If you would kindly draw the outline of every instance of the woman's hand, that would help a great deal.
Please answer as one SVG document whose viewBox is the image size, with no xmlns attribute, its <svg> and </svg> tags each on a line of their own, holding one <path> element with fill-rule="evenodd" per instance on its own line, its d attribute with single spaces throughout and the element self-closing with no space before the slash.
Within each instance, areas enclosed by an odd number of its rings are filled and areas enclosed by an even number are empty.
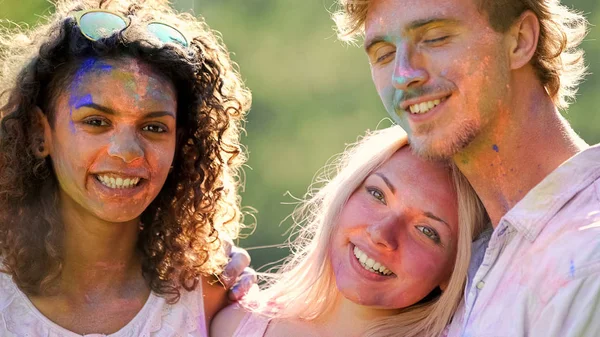
<svg viewBox="0 0 600 337">
<path fill-rule="evenodd" d="M 256 273 L 253 269 L 249 267 L 251 259 L 247 251 L 241 248 L 234 246 L 231 241 L 226 241 L 226 249 L 229 254 L 230 260 L 220 278 L 229 292 L 228 298 L 232 301 L 238 301 L 249 292 L 252 287 L 256 287 L 257 279 Z"/>
</svg>

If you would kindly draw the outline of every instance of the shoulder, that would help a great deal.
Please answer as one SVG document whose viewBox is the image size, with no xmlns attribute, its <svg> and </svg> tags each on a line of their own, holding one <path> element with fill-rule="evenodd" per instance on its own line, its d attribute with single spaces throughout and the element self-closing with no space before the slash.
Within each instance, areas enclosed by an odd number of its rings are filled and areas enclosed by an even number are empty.
<svg viewBox="0 0 600 337">
<path fill-rule="evenodd" d="M 11 275 L 1 272 L 0 273 L 0 312 L 4 311 L 7 306 L 12 300 L 15 296 L 17 292 L 17 286 L 13 283 Z"/>
<path fill-rule="evenodd" d="M 229 337 L 234 336 L 235 331 L 237 330 L 239 326 L 247 315 L 251 315 L 248 311 L 236 303 L 235 303 L 228 306 L 222 310 L 216 315 L 212 321 L 210 328 L 210 336 L 215 337 Z"/>
<path fill-rule="evenodd" d="M 201 283 L 202 294 L 201 294 L 204 307 L 204 311 L 208 325 L 211 321 L 215 317 L 217 313 L 227 305 L 228 301 L 227 294 L 227 290 L 218 282 L 211 282 L 207 277 L 202 277 L 202 285 Z"/>
<path fill-rule="evenodd" d="M 46 327 L 31 310 L 25 299 L 25 295 L 20 293 L 17 286 L 12 280 L 12 276 L 8 274 L 0 272 L 0 323 L 0 336 L 30 336 L 47 335 Z"/>
<path fill-rule="evenodd" d="M 574 196 L 549 219 L 532 244 L 531 251 L 544 257 L 537 262 L 548 267 L 559 272 L 570 279 L 578 279 L 598 272 L 600 265 L 600 249 L 597 248 L 600 241 L 600 179 L 596 179 L 593 184 L 583 189 Z"/>
</svg>

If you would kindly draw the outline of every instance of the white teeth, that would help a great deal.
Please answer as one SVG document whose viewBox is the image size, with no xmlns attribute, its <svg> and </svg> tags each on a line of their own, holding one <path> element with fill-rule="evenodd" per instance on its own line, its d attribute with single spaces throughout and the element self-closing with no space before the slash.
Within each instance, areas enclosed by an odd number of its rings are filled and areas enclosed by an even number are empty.
<svg viewBox="0 0 600 337">
<path fill-rule="evenodd" d="M 354 249 L 354 254 L 362 266 L 367 270 L 371 272 L 381 274 L 385 276 L 388 276 L 393 274 L 387 267 L 380 263 L 368 257 L 365 253 L 355 246 Z"/>
<path fill-rule="evenodd" d="M 96 175 L 97 179 L 104 185 L 110 188 L 117 189 L 121 189 L 135 187 L 141 179 L 138 177 L 121 177 L 117 176 L 115 179 L 115 176 L 103 175 Z"/>
<path fill-rule="evenodd" d="M 409 106 L 409 109 L 412 114 L 421 114 L 425 113 L 441 103 L 442 100 L 438 99 L 430 101 L 414 104 Z"/>
</svg>

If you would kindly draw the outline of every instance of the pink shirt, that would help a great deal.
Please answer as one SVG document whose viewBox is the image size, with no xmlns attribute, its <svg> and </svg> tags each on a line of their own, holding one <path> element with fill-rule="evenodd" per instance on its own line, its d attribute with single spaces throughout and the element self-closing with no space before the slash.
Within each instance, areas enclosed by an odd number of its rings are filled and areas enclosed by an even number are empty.
<svg viewBox="0 0 600 337">
<path fill-rule="evenodd" d="M 246 313 L 235 332 L 234 331 L 233 337 L 263 337 L 266 333 L 266 331 L 270 322 L 270 319 L 264 316 L 254 313 Z"/>
<path fill-rule="evenodd" d="M 476 273 L 470 274 L 464 297 L 451 324 L 448 336 L 479 337 L 595 337 L 600 336 L 600 144 L 582 152 L 565 162 L 532 190 L 502 218 L 497 228 L 491 234 L 488 245 L 476 242 L 471 267 Z"/>
</svg>

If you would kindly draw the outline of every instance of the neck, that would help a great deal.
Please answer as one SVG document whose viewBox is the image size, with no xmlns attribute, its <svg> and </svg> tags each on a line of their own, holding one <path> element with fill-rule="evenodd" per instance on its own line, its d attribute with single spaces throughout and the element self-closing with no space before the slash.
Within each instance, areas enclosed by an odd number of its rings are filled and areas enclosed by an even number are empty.
<svg viewBox="0 0 600 337">
<path fill-rule="evenodd" d="M 105 296 L 109 292 L 117 293 L 137 284 L 142 280 L 140 259 L 136 251 L 136 244 L 139 231 L 138 225 L 139 219 L 121 223 L 113 223 L 102 220 L 76 206 L 71 207 L 74 203 L 61 198 L 61 212 L 64 228 L 63 254 L 64 259 L 59 288 L 62 294 L 71 295 L 75 298 L 88 298 L 92 296 Z"/>
<path fill-rule="evenodd" d="M 514 82 L 512 87 L 521 89 L 513 92 L 528 92 L 528 95 L 520 95 L 509 100 L 512 104 L 503 108 L 493 122 L 471 143 L 462 151 L 455 155 L 453 160 L 469 181 L 482 201 L 495 229 L 501 218 L 533 188 L 562 163 L 585 148 L 587 144 L 577 136 L 560 114 L 545 90 L 537 83 L 521 79 Z"/>
<path fill-rule="evenodd" d="M 319 329 L 324 332 L 320 335 L 329 336 L 337 336 L 356 337 L 363 336 L 369 327 L 373 324 L 376 319 L 387 317 L 397 314 L 399 310 L 381 309 L 359 305 L 339 295 L 339 299 L 333 309 L 323 317 L 318 319 L 317 323 L 320 327 Z"/>
</svg>

